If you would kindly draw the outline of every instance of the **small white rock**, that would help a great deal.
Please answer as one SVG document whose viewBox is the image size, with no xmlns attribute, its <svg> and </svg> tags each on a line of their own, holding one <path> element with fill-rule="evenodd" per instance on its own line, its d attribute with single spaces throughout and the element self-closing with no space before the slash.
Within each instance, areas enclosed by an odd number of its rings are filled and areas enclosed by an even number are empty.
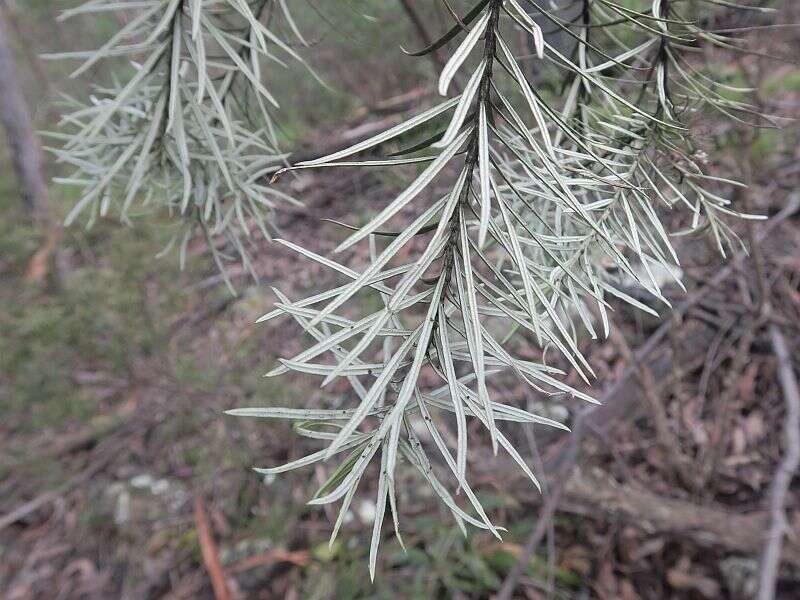
<svg viewBox="0 0 800 600">
<path fill-rule="evenodd" d="M 135 488 L 140 489 L 150 488 L 154 481 L 152 477 L 148 474 L 142 474 L 132 478 L 130 481 L 130 485 Z"/>
<path fill-rule="evenodd" d="M 167 491 L 170 487 L 169 482 L 165 479 L 160 479 L 152 483 L 150 487 L 151 492 L 156 495 L 160 495 Z"/>
</svg>

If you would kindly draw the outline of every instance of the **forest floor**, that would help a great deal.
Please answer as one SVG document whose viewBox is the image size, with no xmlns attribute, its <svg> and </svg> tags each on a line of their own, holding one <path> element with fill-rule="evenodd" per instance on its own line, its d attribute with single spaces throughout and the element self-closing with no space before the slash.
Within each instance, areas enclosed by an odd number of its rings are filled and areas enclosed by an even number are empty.
<svg viewBox="0 0 800 600">
<path fill-rule="evenodd" d="M 0 184 L 0 548 L 0 598 L 10 600 L 100 598 L 215 598 L 211 580 L 222 579 L 231 598 L 489 598 L 498 592 L 540 524 L 540 540 L 516 581 L 518 598 L 704 599 L 753 597 L 772 522 L 772 481 L 787 450 L 782 432 L 787 410 L 786 369 L 774 331 L 789 346 L 788 369 L 797 374 L 800 340 L 800 138 L 797 127 L 747 132 L 712 121 L 697 123 L 697 133 L 717 174 L 743 178 L 749 186 L 733 202 L 770 220 L 734 224 L 746 247 L 723 261 L 704 238 L 686 238 L 680 245 L 685 291 L 667 289 L 673 307 L 656 320 L 616 305 L 613 336 L 607 341 L 584 340 L 582 347 L 599 379 L 591 391 L 604 405 L 591 413 L 569 405 L 574 433 L 556 436 L 519 428 L 513 434 L 531 464 L 545 474 L 546 494 L 539 496 L 505 459 L 493 457 L 488 447 L 476 448 L 475 489 L 509 531 L 502 542 L 476 530 L 466 537 L 408 472 L 401 499 L 406 551 L 386 532 L 374 585 L 367 575 L 368 538 L 374 507 L 367 499 L 357 503 L 336 544 L 327 547 L 334 513 L 304 504 L 326 475 L 323 467 L 267 479 L 250 467 L 276 465 L 317 449 L 286 426 L 224 416 L 223 410 L 242 406 L 323 404 L 342 390 L 321 391 L 308 377 L 261 378 L 278 360 L 300 350 L 301 328 L 289 321 L 253 325 L 274 303 L 273 285 L 292 298 L 335 280 L 329 272 L 303 265 L 286 249 L 264 243 L 256 254 L 259 283 L 233 273 L 239 296 L 231 296 L 198 243 L 184 272 L 173 257 L 153 258 L 170 237 L 167 227 L 124 228 L 109 218 L 87 232 L 76 228 L 57 233 L 27 224 L 5 156 Z M 307 209 L 280 215 L 283 232 L 319 253 L 329 252 L 342 232 L 321 218 L 358 221 L 395 182 L 349 173 L 304 175 L 285 184 L 306 201 Z M 756 80 L 764 107 L 785 117 L 800 117 L 800 69 L 750 57 L 739 62 Z M 778 579 L 779 598 L 800 597 L 800 486 L 796 481 L 781 505 L 789 520 Z M 753 36 L 758 48 L 797 46 L 797 32 Z M 497 391 L 525 406 L 529 393 L 509 378 Z M 58 263 L 32 260 L 53 239 Z M 61 212 L 72 199 L 63 191 L 52 192 Z M 342 128 L 330 127 L 323 139 L 342 137 Z M 345 259 L 356 265 L 364 258 L 355 251 Z"/>
</svg>

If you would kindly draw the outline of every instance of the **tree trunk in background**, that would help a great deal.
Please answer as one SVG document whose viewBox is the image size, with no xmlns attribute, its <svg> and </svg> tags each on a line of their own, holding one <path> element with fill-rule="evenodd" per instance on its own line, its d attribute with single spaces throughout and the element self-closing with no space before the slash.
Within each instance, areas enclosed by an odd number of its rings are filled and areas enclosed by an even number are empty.
<svg viewBox="0 0 800 600">
<path fill-rule="evenodd" d="M 32 218 L 40 222 L 47 222 L 49 214 L 47 203 L 48 191 L 44 177 L 43 158 L 38 139 L 35 134 L 25 100 L 22 93 L 12 51 L 5 20 L 4 10 L 0 7 L 0 118 L 6 132 L 10 156 L 14 166 L 22 197 Z"/>
</svg>

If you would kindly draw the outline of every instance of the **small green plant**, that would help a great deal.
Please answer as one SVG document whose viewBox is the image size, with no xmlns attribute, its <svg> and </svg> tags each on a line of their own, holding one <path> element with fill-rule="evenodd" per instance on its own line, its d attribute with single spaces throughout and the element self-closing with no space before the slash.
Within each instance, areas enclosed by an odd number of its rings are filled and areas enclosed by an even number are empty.
<svg viewBox="0 0 800 600">
<path fill-rule="evenodd" d="M 361 271 L 307 249 L 301 241 L 276 241 L 343 276 L 346 283 L 293 300 L 277 289 L 278 304 L 260 322 L 290 315 L 313 340 L 304 351 L 282 360 L 269 376 L 294 371 L 321 378 L 323 387 L 344 378 L 353 391 L 333 408 L 245 408 L 228 411 L 234 415 L 292 420 L 299 435 L 326 443 L 327 447 L 281 466 L 257 470 L 271 475 L 343 456 L 310 504 L 342 503 L 331 537 L 332 544 L 369 465 L 379 463 L 376 511 L 368 560 L 373 575 L 387 506 L 400 539 L 395 473 L 401 460 L 413 466 L 451 512 L 461 530 L 468 524 L 501 535 L 468 481 L 470 420 L 484 425 L 495 452 L 504 449 L 537 487 L 537 478 L 503 430 L 509 422 L 567 429 L 561 422 L 492 398 L 491 376 L 510 372 L 545 398 L 595 400 L 564 382 L 564 373 L 544 360 L 547 350 L 556 351 L 587 384 L 594 373 L 577 345 L 580 331 L 594 338 L 608 335 L 610 297 L 656 315 L 652 306 L 626 293 L 621 281 L 632 281 L 666 307 L 660 273 L 676 274 L 678 261 L 671 238 L 707 230 L 723 255 L 736 238 L 726 219 L 760 217 L 742 214 L 724 195 L 736 182 L 709 174 L 705 155 L 689 135 L 693 119 L 712 111 L 748 124 L 767 120 L 742 99 L 749 90 L 717 81 L 690 54 L 701 45 L 742 51 L 738 38 L 701 28 L 699 17 L 714 9 L 714 0 L 579 0 L 566 12 L 543 0 L 481 0 L 460 12 L 444 1 L 453 27 L 414 56 L 446 50 L 450 53 L 438 81 L 438 92 L 446 98 L 457 78 L 463 91 L 371 138 L 327 156 L 281 168 L 269 105 L 268 77 L 258 66 L 280 51 L 302 63 L 299 56 L 260 22 L 266 11 L 280 12 L 302 41 L 284 1 L 143 1 L 140 14 L 101 50 L 86 55 L 88 65 L 104 56 L 149 51 L 131 79 L 101 93 L 103 98 L 64 118 L 75 129 L 58 155 L 80 171 L 67 181 L 87 186 L 73 214 L 89 209 L 101 215 L 119 201 L 123 218 L 136 200 L 165 205 L 210 232 L 227 231 L 234 241 L 248 231 L 247 216 L 259 215 L 267 197 L 290 201 L 262 178 L 306 168 L 416 169 L 414 178 L 360 227 L 340 224 L 351 231 L 336 252 L 365 245 L 369 263 Z M 680 214 L 687 228 L 670 232 L 663 215 Z M 540 349 L 540 362 L 517 356 L 522 345 Z M 99 12 L 116 4 L 92 1 L 78 10 Z M 457 435 L 446 437 L 442 422 L 453 421 Z M 414 214 L 409 224 L 397 225 L 400 212 Z M 529 40 L 521 56 L 517 43 L 521 34 Z"/>
</svg>

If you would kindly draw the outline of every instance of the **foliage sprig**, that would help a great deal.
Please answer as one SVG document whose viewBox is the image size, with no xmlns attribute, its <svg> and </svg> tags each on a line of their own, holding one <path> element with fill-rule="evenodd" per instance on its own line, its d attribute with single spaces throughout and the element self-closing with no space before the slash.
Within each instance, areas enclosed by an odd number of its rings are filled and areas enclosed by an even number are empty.
<svg viewBox="0 0 800 600">
<path fill-rule="evenodd" d="M 412 181 L 364 224 L 352 228 L 335 253 L 366 244 L 370 261 L 361 271 L 285 239 L 276 241 L 345 277 L 342 284 L 295 301 L 276 289 L 278 304 L 260 322 L 288 315 L 313 339 L 305 350 L 281 360 L 268 376 L 294 371 L 319 377 L 323 387 L 344 378 L 353 392 L 334 408 L 243 407 L 230 414 L 294 421 L 297 434 L 326 443 L 327 447 L 281 466 L 256 469 L 270 475 L 344 457 L 311 501 L 314 506 L 342 501 L 331 539 L 333 543 L 368 468 L 378 462 L 378 485 L 369 563 L 373 578 L 387 507 L 399 540 L 398 464 L 402 461 L 416 469 L 465 532 L 467 524 L 502 535 L 468 481 L 471 421 L 487 430 L 494 452 L 506 451 L 537 488 L 540 483 L 505 430 L 509 423 L 568 429 L 544 409 L 566 397 L 592 403 L 594 398 L 565 382 L 565 372 L 546 359 L 550 350 L 587 385 L 595 373 L 581 351 L 581 338 L 609 335 L 611 298 L 652 314 L 669 303 L 661 289 L 667 280 L 682 285 L 674 237 L 710 231 L 721 254 L 738 240 L 726 220 L 746 217 L 724 195 L 739 182 L 710 175 L 705 155 L 690 135 L 692 123 L 712 113 L 746 124 L 769 124 L 771 120 L 745 101 L 748 89 L 725 82 L 691 55 L 704 48 L 746 51 L 734 30 L 710 31 L 699 21 L 719 0 L 578 0 L 561 9 L 544 0 L 480 0 L 460 16 L 443 0 L 454 26 L 414 57 L 452 47 L 437 84 L 443 97 L 459 77 L 464 91 L 381 133 L 341 151 L 283 168 L 271 114 L 277 104 L 262 69 L 302 58 L 266 24 L 278 12 L 302 42 L 285 0 L 148 0 L 131 3 L 137 14 L 99 50 L 59 55 L 84 60 L 76 75 L 109 56 L 137 58 L 127 81 L 98 89 L 89 103 L 73 102 L 56 154 L 76 172 L 63 180 L 84 190 L 69 220 L 86 211 L 96 218 L 116 208 L 125 220 L 139 201 L 180 215 L 185 225 L 174 241 L 183 248 L 197 226 L 210 238 L 222 234 L 247 265 L 246 239 L 254 225 L 270 238 L 269 212 L 292 199 L 265 183 L 267 175 L 298 169 L 355 167 L 418 170 Z M 531 412 L 497 399 L 491 381 L 508 374 L 535 391 L 540 400 Z M 120 2 L 92 0 L 64 15 L 118 10 Z M 521 34 L 528 41 L 529 55 L 519 55 L 510 40 Z M 401 213 L 414 215 L 401 229 L 395 225 Z M 542 357 L 531 361 L 530 346 Z"/>
<path fill-rule="evenodd" d="M 285 360 L 268 375 L 295 371 L 322 377 L 322 386 L 345 377 L 357 398 L 353 408 L 326 409 L 240 408 L 231 414 L 293 420 L 300 435 L 324 441 L 328 447 L 282 466 L 257 470 L 271 475 L 344 455 L 339 466 L 310 502 L 315 505 L 342 501 L 331 544 L 370 464 L 379 456 L 379 477 L 370 554 L 370 572 L 373 577 L 387 504 L 398 536 L 397 464 L 401 458 L 417 469 L 463 529 L 466 523 L 501 535 L 468 482 L 470 420 L 478 420 L 488 431 L 495 454 L 502 447 L 538 487 L 538 480 L 503 429 L 507 422 L 566 428 L 561 422 L 491 398 L 489 378 L 502 372 L 510 373 L 550 401 L 567 396 L 594 403 L 590 396 L 564 383 L 560 369 L 514 355 L 521 343 L 556 349 L 585 382 L 594 374 L 578 345 L 582 330 L 593 338 L 609 334 L 609 297 L 651 313 L 669 303 L 661 291 L 665 276 L 681 285 L 678 258 L 662 216 L 681 210 L 689 216 L 686 233 L 711 230 L 721 253 L 736 238 L 723 218 L 741 215 L 718 190 L 740 184 L 706 174 L 704 159 L 688 135 L 691 121 L 708 109 L 739 119 L 764 117 L 735 96 L 748 91 L 718 82 L 685 56 L 703 43 L 726 48 L 737 41 L 702 29 L 687 13 L 702 3 L 656 0 L 635 8 L 607 0 L 581 0 L 577 19 L 563 19 L 560 12 L 534 0 L 481 0 L 419 56 L 458 41 L 440 75 L 438 90 L 445 96 L 453 79 L 471 65 L 461 94 L 346 150 L 292 168 L 425 166 L 404 190 L 335 248 L 337 253 L 364 242 L 369 244 L 370 263 L 360 272 L 285 240 L 278 241 L 307 258 L 333 269 L 350 281 L 294 302 L 276 290 L 280 302 L 262 321 L 291 315 L 315 341 L 309 348 Z M 376 161 L 353 158 L 431 129 L 437 132 L 409 148 Z M 565 88 L 562 103 L 531 78 L 541 69 L 560 72 Z M 514 29 L 528 34 L 534 54 L 522 61 L 512 49 L 508 33 Z M 393 218 L 416 203 L 424 205 L 403 231 L 390 232 Z M 574 52 L 565 54 L 548 40 L 555 30 L 574 40 Z M 379 307 L 356 318 L 351 313 L 367 296 L 379 297 Z M 626 281 L 647 291 L 650 301 L 628 292 Z M 405 249 L 424 240 L 422 250 L 409 260 Z M 447 436 L 446 421 L 454 421 L 456 436 Z M 443 195 L 432 182 L 450 181 Z M 592 312 L 600 315 L 602 334 L 597 331 Z"/>
<path fill-rule="evenodd" d="M 61 130 L 51 135 L 63 145 L 51 149 L 60 161 L 74 167 L 74 173 L 59 181 L 80 187 L 81 196 L 66 219 L 68 224 L 86 213 L 91 221 L 116 211 L 125 223 L 138 212 L 159 211 L 180 217 L 180 226 L 171 243 L 178 246 L 183 264 L 187 242 L 195 232 L 202 231 L 224 275 L 225 250 L 217 248 L 224 243 L 247 267 L 251 266 L 245 241 L 256 229 L 269 239 L 273 236 L 272 213 L 279 204 L 299 204 L 291 197 L 268 185 L 268 178 L 287 158 L 279 149 L 272 112 L 279 107 L 274 92 L 269 89 L 269 68 L 287 68 L 286 59 L 303 63 L 302 57 L 268 25 L 281 17 L 305 44 L 284 0 L 150 0 L 128 3 L 92 0 L 61 14 L 62 19 L 79 15 L 109 13 L 126 15 L 126 23 L 99 49 L 48 55 L 55 59 L 79 59 L 83 62 L 71 75 L 85 75 L 98 61 L 121 57 L 130 59 L 132 76 L 109 86 L 97 86 L 88 101 L 66 98 Z"/>
</svg>

